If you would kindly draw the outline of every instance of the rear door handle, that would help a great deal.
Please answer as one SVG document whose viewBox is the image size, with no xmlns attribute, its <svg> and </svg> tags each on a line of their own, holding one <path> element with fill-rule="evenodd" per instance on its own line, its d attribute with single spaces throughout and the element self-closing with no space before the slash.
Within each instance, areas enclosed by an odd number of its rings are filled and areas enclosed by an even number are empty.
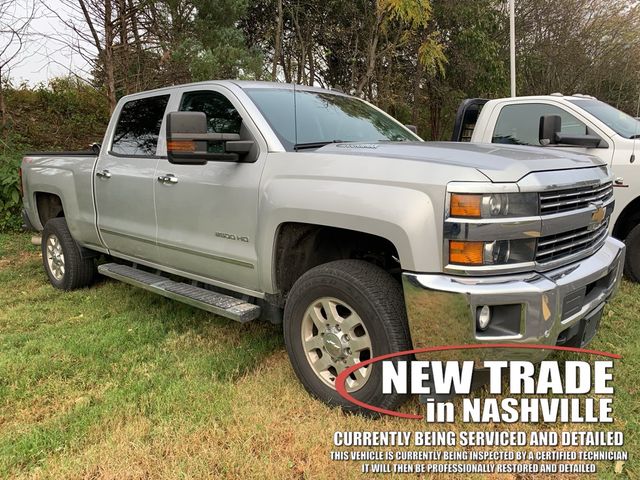
<svg viewBox="0 0 640 480">
<path fill-rule="evenodd" d="M 96 176 L 100 177 L 101 178 L 107 178 L 105 179 L 111 178 L 111 174 L 109 171 L 109 170 L 104 169 L 104 170 L 96 172 Z"/>
<path fill-rule="evenodd" d="M 172 174 L 168 174 L 164 175 L 158 176 L 158 181 L 164 184 L 174 184 L 178 183 L 178 178 L 176 177 Z"/>
</svg>

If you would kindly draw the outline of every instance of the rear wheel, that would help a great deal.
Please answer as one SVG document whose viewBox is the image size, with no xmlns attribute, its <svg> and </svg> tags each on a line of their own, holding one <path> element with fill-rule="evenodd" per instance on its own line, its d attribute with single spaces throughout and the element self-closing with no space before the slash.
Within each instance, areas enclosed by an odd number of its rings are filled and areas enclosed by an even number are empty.
<svg viewBox="0 0 640 480">
<path fill-rule="evenodd" d="M 284 317 L 284 330 L 285 344 L 295 372 L 302 383 L 311 394 L 330 405 L 341 405 L 345 410 L 363 411 L 339 395 L 335 387 L 335 379 L 345 369 L 376 356 L 411 349 L 402 290 L 399 284 L 387 272 L 376 266 L 359 260 L 340 260 L 321 265 L 306 272 L 294 285 L 288 297 Z M 406 396 L 395 394 L 382 395 L 381 363 L 374 363 L 354 371 L 345 381 L 346 391 L 363 402 L 387 409 L 395 409 L 405 400 Z"/>
<path fill-rule="evenodd" d="M 635 282 L 640 282 L 640 225 L 636 225 L 627 236 L 624 241 L 626 245 L 626 251 L 624 273 L 629 279 Z"/>
<path fill-rule="evenodd" d="M 41 248 L 44 268 L 52 285 L 56 288 L 64 290 L 71 290 L 88 286 L 93 282 L 96 274 L 95 261 L 91 258 L 83 258 L 80 248 L 72 237 L 64 217 L 50 219 L 46 224 L 42 234 Z"/>
</svg>

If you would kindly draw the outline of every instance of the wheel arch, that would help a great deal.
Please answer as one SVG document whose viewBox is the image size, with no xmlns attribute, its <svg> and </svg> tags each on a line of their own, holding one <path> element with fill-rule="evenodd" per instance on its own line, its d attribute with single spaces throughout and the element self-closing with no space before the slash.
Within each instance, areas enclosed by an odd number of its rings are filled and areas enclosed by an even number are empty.
<svg viewBox="0 0 640 480">
<path fill-rule="evenodd" d="M 35 207 L 38 220 L 43 228 L 45 226 L 46 222 L 52 218 L 65 217 L 65 212 L 62 197 L 56 193 L 41 191 L 34 192 Z"/>
<path fill-rule="evenodd" d="M 640 197 L 636 197 L 635 199 L 628 203 L 619 215 L 616 220 L 612 231 L 612 235 L 620 240 L 624 240 L 633 228 L 640 223 Z"/>
<path fill-rule="evenodd" d="M 273 267 L 272 272 L 275 290 L 284 295 L 289 291 L 295 282 L 299 278 L 307 271 L 319 265 L 337 260 L 358 259 L 377 265 L 393 274 L 400 274 L 400 256 L 399 251 L 392 241 L 382 236 L 366 232 L 328 225 L 315 224 L 299 222 L 284 222 L 277 227 L 274 240 Z"/>
</svg>

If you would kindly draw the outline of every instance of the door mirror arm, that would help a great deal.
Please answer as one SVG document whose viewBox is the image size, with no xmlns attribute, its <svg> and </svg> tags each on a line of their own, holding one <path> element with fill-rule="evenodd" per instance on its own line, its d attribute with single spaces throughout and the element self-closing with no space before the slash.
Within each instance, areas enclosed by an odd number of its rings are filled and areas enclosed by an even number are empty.
<svg viewBox="0 0 640 480">
<path fill-rule="evenodd" d="M 561 133 L 561 129 L 562 121 L 560 115 L 546 115 L 540 117 L 539 128 L 539 141 L 541 146 L 575 146 L 587 148 L 608 148 L 608 144 L 600 137 L 590 132 L 587 134 L 573 134 Z"/>
<path fill-rule="evenodd" d="M 586 134 L 566 134 L 556 133 L 555 140 L 556 138 L 556 144 L 585 147 L 586 148 L 607 148 L 608 146 L 599 136 Z M 604 143 L 604 146 L 601 144 Z"/>
<path fill-rule="evenodd" d="M 211 133 L 207 131 L 207 124 L 206 115 L 202 112 L 170 112 L 167 116 L 166 124 L 167 156 L 170 163 L 177 164 L 194 164 L 201 165 L 210 161 L 239 162 L 248 155 L 254 146 L 255 142 L 251 140 L 241 140 L 240 134 L 232 133 Z M 222 152 L 210 152 L 208 148 L 211 141 L 222 144 Z"/>
</svg>

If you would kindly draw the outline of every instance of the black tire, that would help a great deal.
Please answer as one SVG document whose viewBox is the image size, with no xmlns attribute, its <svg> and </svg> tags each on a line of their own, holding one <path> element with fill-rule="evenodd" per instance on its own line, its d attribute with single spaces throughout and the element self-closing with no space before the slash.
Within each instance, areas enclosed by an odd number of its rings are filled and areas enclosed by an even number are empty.
<svg viewBox="0 0 640 480">
<path fill-rule="evenodd" d="M 72 290 L 89 286 L 95 278 L 96 274 L 96 266 L 93 258 L 84 258 L 78 245 L 72 237 L 65 220 L 63 217 L 49 219 L 45 225 L 42 235 L 41 248 L 44 268 L 51 284 L 56 288 L 63 290 Z M 50 266 L 50 262 L 48 256 L 48 247 L 50 239 L 56 239 L 59 244 L 63 255 L 64 271 L 58 270 L 54 272 Z"/>
<path fill-rule="evenodd" d="M 311 395 L 332 406 L 340 406 L 345 410 L 372 415 L 371 411 L 355 406 L 339 395 L 333 386 L 327 385 L 314 370 L 304 348 L 302 335 L 305 313 L 318 299 L 331 297 L 345 303 L 357 313 L 371 341 L 370 357 L 412 349 L 401 285 L 382 269 L 367 262 L 356 260 L 340 260 L 321 265 L 310 270 L 299 278 L 289 293 L 284 314 L 284 341 L 294 370 L 300 381 Z M 409 396 L 394 394 L 382 394 L 382 370 L 380 361 L 370 365 L 371 370 L 364 384 L 357 390 L 350 392 L 356 399 L 381 408 L 393 410 L 398 408 Z M 323 357 L 328 352 L 326 344 L 319 353 Z M 394 361 L 410 359 L 403 357 L 395 357 Z M 326 317 L 324 307 L 319 312 Z"/>
<path fill-rule="evenodd" d="M 631 280 L 635 282 L 640 282 L 640 225 L 636 225 L 627 236 L 624 241 L 626 245 L 626 251 L 624 271 L 625 275 Z"/>
</svg>

